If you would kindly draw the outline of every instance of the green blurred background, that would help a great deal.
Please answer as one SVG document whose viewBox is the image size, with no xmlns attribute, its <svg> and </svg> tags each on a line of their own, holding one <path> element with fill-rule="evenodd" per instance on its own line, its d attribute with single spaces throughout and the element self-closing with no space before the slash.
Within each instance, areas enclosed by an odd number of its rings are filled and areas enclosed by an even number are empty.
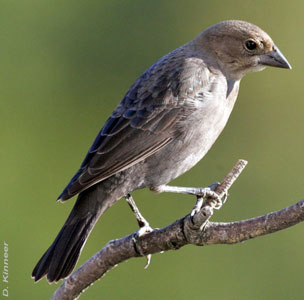
<svg viewBox="0 0 304 300">
<path fill-rule="evenodd" d="M 190 40 L 206 27 L 225 19 L 242 19 L 256 24 L 269 33 L 293 67 L 292 71 L 270 68 L 263 72 L 249 75 L 242 82 L 238 101 L 225 130 L 205 159 L 189 172 L 176 180 L 175 185 L 204 186 L 222 179 L 239 158 L 248 159 L 249 165 L 231 190 L 227 204 L 214 216 L 213 220 L 230 221 L 248 218 L 283 208 L 301 199 L 304 195 L 303 176 L 303 83 L 303 1 L 251 1 L 247 0 L 231 1 L 206 0 L 202 1 L 97 1 L 19 0 L 0 2 L 0 32 L 1 98 L 0 103 L 1 137 L 1 225 L 0 230 L 1 242 L 6 241 L 9 245 L 9 299 L 48 299 L 59 285 L 49 285 L 45 279 L 35 285 L 30 276 L 33 267 L 57 234 L 73 205 L 74 198 L 62 205 L 55 200 L 78 167 L 101 126 L 132 83 L 145 69 L 163 55 Z M 145 258 L 133 259 L 120 265 L 84 293 L 81 299 L 209 299 L 213 300 L 290 299 L 303 299 L 304 289 L 303 279 L 304 269 L 304 223 L 287 230 L 232 246 L 186 247 L 178 251 L 154 255 L 150 267 L 144 271 Z M 101 218 L 88 241 L 79 261 L 79 266 L 112 239 L 122 237 L 136 230 L 137 224 L 125 201 L 120 201 Z M 166 194 L 156 195 L 146 190 L 133 193 L 142 212 L 153 227 L 161 227 L 190 212 L 195 200 L 190 197 Z M 3 258 L 2 245 L 0 251 Z"/>
</svg>

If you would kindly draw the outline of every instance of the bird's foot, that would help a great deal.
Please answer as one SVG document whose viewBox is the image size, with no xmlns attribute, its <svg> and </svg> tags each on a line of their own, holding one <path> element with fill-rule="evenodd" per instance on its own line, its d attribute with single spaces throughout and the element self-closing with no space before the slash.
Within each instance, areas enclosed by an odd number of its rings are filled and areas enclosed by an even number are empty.
<svg viewBox="0 0 304 300">
<path fill-rule="evenodd" d="M 143 216 L 140 212 L 131 194 L 127 194 L 125 197 L 127 202 L 128 203 L 136 218 L 139 226 L 140 228 L 137 232 L 137 237 L 140 237 L 153 231 L 153 229 L 149 224 L 148 222 Z M 147 255 L 140 253 L 141 255 L 146 257 L 147 262 L 145 266 L 145 270 L 150 265 L 151 259 L 151 254 Z M 136 237 L 133 238 L 134 243 L 136 243 Z"/>
<path fill-rule="evenodd" d="M 217 187 L 218 187 L 220 183 L 218 182 L 216 182 L 211 185 L 208 186 L 207 189 L 209 188 L 214 194 L 215 195 L 207 195 L 203 198 L 207 198 L 206 204 L 210 204 L 208 205 L 211 206 L 212 209 L 216 209 L 218 210 L 223 206 L 221 205 L 225 204 L 228 198 L 228 192 L 226 191 L 220 195 L 215 191 Z M 223 201 L 222 199 L 223 197 Z"/>
<path fill-rule="evenodd" d="M 227 193 L 224 194 L 224 200 L 222 200 L 223 195 L 220 195 L 214 191 L 216 190 L 216 187 L 220 184 L 217 182 L 205 188 L 185 187 L 181 187 L 164 185 L 152 188 L 150 189 L 157 192 L 169 192 L 176 193 L 189 194 L 197 196 L 197 201 L 191 213 L 191 217 L 192 216 L 200 211 L 202 207 L 204 202 L 203 199 L 206 199 L 206 206 L 207 204 L 213 209 L 220 209 L 227 199 Z"/>
<path fill-rule="evenodd" d="M 202 199 L 206 198 L 207 200 L 208 198 L 208 203 L 215 209 L 220 209 L 227 199 L 227 194 L 226 192 L 225 197 L 223 201 L 222 202 L 221 196 L 214 191 L 219 184 L 217 181 L 216 183 L 204 188 L 186 187 L 182 187 L 163 185 L 156 187 L 150 189 L 156 192 L 167 192 L 176 193 L 189 194 L 197 196 L 199 200 L 198 199 L 197 207 L 201 206 Z"/>
<path fill-rule="evenodd" d="M 213 209 L 217 209 L 217 210 L 221 208 L 223 204 L 226 200 L 222 201 L 221 197 L 215 192 L 213 191 L 213 184 L 212 186 L 202 189 L 201 188 L 201 193 L 197 196 L 197 200 L 195 205 L 191 212 L 191 217 L 192 217 L 196 214 L 202 209 L 203 205 L 203 204 L 208 205 Z M 217 183 L 214 187 L 214 188 L 218 185 Z M 204 199 L 206 199 L 206 201 L 204 204 Z"/>
<path fill-rule="evenodd" d="M 200 230 L 203 231 L 209 219 L 212 215 L 213 214 L 213 210 L 215 209 L 219 210 L 222 206 L 227 200 L 228 194 L 227 192 L 221 193 L 221 195 L 215 192 L 216 189 L 219 184 L 220 183 L 216 182 L 206 188 L 206 193 L 201 195 L 197 196 L 197 200 L 195 205 L 190 214 L 191 218 L 195 218 L 196 215 L 200 214 L 204 210 L 203 214 L 206 218 L 205 220 L 200 227 Z M 206 198 L 206 200 L 204 203 L 204 198 Z M 212 193 L 209 193 L 211 189 Z M 223 201 L 222 197 L 224 197 Z M 209 213 L 206 212 L 209 211 Z"/>
</svg>

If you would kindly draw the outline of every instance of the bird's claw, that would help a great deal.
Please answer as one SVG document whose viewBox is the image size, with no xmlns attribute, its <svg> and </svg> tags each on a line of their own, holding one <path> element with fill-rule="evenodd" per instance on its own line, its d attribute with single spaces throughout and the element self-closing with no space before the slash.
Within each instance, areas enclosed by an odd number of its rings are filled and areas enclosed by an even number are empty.
<svg viewBox="0 0 304 300">
<path fill-rule="evenodd" d="M 209 186 L 210 187 L 200 189 L 199 193 L 197 195 L 197 201 L 194 207 L 191 212 L 191 217 L 198 213 L 201 209 L 203 205 L 203 199 L 206 198 L 209 205 L 213 209 L 217 209 L 218 211 L 227 200 L 228 196 L 228 195 L 227 191 L 224 195 L 224 200 L 221 199 L 220 195 L 215 192 L 214 190 L 219 184 L 220 183 L 215 183 Z"/>
<path fill-rule="evenodd" d="M 137 232 L 138 237 L 141 237 L 153 231 L 153 229 L 149 224 L 147 221 L 143 226 L 141 226 L 139 230 Z"/>
<path fill-rule="evenodd" d="M 147 260 L 145 267 L 143 268 L 146 269 L 149 267 L 151 261 L 152 255 L 150 254 L 149 253 L 146 257 L 146 261 Z"/>
<path fill-rule="evenodd" d="M 223 203 L 223 202 L 220 196 L 214 191 L 209 187 L 202 189 L 202 192 L 199 196 L 203 198 L 207 198 L 208 204 L 210 204 L 211 207 L 215 209 L 219 209 L 222 207 Z"/>
<path fill-rule="evenodd" d="M 139 230 L 137 232 L 137 236 L 138 238 L 143 236 L 153 231 L 153 229 L 149 224 L 148 222 L 143 225 L 145 226 L 141 226 Z M 143 256 L 145 256 L 146 260 L 146 263 L 144 269 L 147 269 L 149 266 L 151 262 L 152 255 L 151 254 L 145 255 L 143 253 L 139 253 Z M 133 242 L 136 244 L 137 243 L 137 239 L 135 238 L 133 238 Z"/>
<path fill-rule="evenodd" d="M 225 204 L 227 200 L 229 195 L 228 192 L 229 191 L 225 191 L 224 195 L 223 198 L 224 196 L 223 204 Z"/>
<path fill-rule="evenodd" d="M 197 195 L 197 200 L 195 205 L 192 210 L 190 215 L 192 218 L 195 214 L 199 213 L 200 209 L 201 210 L 203 203 L 203 199 L 205 198 L 198 196 Z"/>
<path fill-rule="evenodd" d="M 220 182 L 217 182 L 217 181 L 212 184 L 207 187 L 209 188 L 213 191 L 215 191 L 215 190 L 220 184 Z"/>
</svg>

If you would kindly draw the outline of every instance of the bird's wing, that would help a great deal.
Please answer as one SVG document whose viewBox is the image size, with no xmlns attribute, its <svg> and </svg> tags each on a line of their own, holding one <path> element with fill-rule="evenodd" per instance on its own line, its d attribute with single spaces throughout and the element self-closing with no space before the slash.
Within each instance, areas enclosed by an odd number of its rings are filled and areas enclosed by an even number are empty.
<svg viewBox="0 0 304 300">
<path fill-rule="evenodd" d="M 199 74 L 199 82 L 193 78 L 191 69 L 184 73 L 184 65 L 185 59 L 171 53 L 150 67 L 134 84 L 106 122 L 93 143 L 80 168 L 57 200 L 64 201 L 103 180 L 134 165 L 150 156 L 164 147 L 174 139 L 179 133 L 179 123 L 194 111 L 194 106 L 185 100 L 190 94 L 197 93 L 197 88 L 202 86 L 201 78 L 203 74 Z M 189 91 L 185 90 L 185 85 Z M 194 64 L 193 68 L 198 67 Z"/>
</svg>

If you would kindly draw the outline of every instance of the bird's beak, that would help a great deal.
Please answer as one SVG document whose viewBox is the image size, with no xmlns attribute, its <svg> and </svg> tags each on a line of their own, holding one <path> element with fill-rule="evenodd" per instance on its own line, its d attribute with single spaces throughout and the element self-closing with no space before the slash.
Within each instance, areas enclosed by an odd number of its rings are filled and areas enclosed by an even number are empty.
<svg viewBox="0 0 304 300">
<path fill-rule="evenodd" d="M 287 60 L 277 47 L 274 44 L 273 48 L 273 51 L 270 52 L 261 56 L 260 59 L 260 64 L 264 65 L 265 66 L 269 66 L 282 68 L 293 69 Z"/>
</svg>

